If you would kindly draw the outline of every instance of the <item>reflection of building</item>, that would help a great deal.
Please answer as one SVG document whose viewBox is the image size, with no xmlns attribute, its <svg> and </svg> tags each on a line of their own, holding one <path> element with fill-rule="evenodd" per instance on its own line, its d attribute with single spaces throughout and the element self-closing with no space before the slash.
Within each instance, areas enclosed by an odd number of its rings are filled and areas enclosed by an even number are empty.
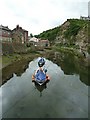
<svg viewBox="0 0 90 120">
<path fill-rule="evenodd" d="M 7 27 L 9 26 L 4 26 L 0 25 L 0 41 L 4 42 L 7 41 L 12 41 L 11 34 L 11 30 Z"/>
<path fill-rule="evenodd" d="M 15 29 L 12 30 L 12 38 L 13 42 L 19 42 L 24 43 L 28 41 L 28 31 L 21 28 L 23 27 L 19 27 L 19 25 L 18 24 Z"/>
<path fill-rule="evenodd" d="M 34 81 L 35 86 L 40 93 L 40 98 L 42 95 L 43 90 L 47 88 L 47 84 L 49 81 L 46 82 L 46 83 L 40 86 L 41 85 L 39 85 L 35 82 Z"/>
</svg>

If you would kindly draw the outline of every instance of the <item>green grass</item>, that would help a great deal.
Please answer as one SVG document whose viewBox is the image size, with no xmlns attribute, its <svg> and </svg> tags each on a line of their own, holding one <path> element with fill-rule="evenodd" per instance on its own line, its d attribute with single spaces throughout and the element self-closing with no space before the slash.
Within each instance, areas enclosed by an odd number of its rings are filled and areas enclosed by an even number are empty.
<svg viewBox="0 0 90 120">
<path fill-rule="evenodd" d="M 68 28 L 64 33 L 65 38 L 70 38 L 72 36 L 76 36 L 78 34 L 79 30 L 88 25 L 88 21 L 83 20 L 71 19 L 67 21 L 71 22 L 70 23 L 70 26 Z"/>
<path fill-rule="evenodd" d="M 17 54 L 12 54 L 14 55 L 3 55 L 2 58 L 2 66 L 5 66 L 12 63 L 13 62 L 18 60 L 21 59 L 21 56 Z"/>
<path fill-rule="evenodd" d="M 60 27 L 58 27 L 60 26 L 56 27 L 52 29 L 45 31 L 44 31 L 38 35 L 36 37 L 44 39 L 48 39 L 50 41 L 54 41 L 56 37 L 59 33 L 60 31 Z"/>
</svg>

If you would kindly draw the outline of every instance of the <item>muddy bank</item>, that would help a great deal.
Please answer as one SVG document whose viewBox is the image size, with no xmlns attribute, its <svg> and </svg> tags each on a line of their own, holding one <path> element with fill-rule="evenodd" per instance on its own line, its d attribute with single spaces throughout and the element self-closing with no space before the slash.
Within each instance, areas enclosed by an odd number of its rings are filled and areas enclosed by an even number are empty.
<svg viewBox="0 0 90 120">
<path fill-rule="evenodd" d="M 18 55 L 18 53 L 10 55 L 9 54 L 2 56 L 2 65 L 0 71 L 0 73 L 2 73 L 1 77 L 3 78 L 0 80 L 0 85 L 1 85 L 8 81 L 13 75 L 13 73 L 16 73 L 18 77 L 19 76 L 28 68 L 28 66 L 29 62 L 38 57 L 44 57 L 45 55 L 43 54 L 47 54 L 49 53 L 47 52 L 51 50 L 48 50 L 47 51 L 43 49 L 42 51 L 42 49 L 38 49 L 32 48 L 33 49 L 29 49 L 27 53 L 22 53 L 24 54 L 20 53 Z"/>
<path fill-rule="evenodd" d="M 13 73 L 17 74 L 17 76 L 20 76 L 28 67 L 29 62 L 36 58 L 40 56 L 40 54 L 26 54 L 28 55 L 23 55 L 18 58 L 17 57 L 17 61 L 16 59 L 12 59 L 14 60 L 9 62 L 8 63 L 3 65 L 2 72 L 0 69 L 0 71 L 2 74 L 2 79 L 1 80 L 3 81 L 0 81 L 1 84 L 0 85 L 3 84 L 9 80 L 13 75 Z"/>
</svg>

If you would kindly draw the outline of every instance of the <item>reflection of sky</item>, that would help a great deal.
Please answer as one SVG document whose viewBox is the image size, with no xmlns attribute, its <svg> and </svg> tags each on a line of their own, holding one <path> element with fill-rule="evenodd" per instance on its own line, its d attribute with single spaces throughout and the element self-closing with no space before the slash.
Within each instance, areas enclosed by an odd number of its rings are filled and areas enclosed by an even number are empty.
<svg viewBox="0 0 90 120">
<path fill-rule="evenodd" d="M 38 68 L 38 64 L 37 63 L 38 59 L 35 59 L 35 60 L 29 63 L 29 68 L 19 77 L 14 74 L 12 78 L 0 88 L 2 88 L 2 94 L 3 104 L 2 102 L 3 108 L 3 115 L 7 117 L 14 117 L 18 118 L 23 117 L 21 118 L 34 117 L 45 117 L 57 117 L 61 118 L 66 117 L 66 118 L 70 117 L 74 118 L 75 117 L 80 117 L 84 118 L 87 117 L 88 111 L 88 87 L 79 80 L 79 76 L 77 75 L 65 75 L 61 68 L 54 64 L 50 61 L 46 60 L 46 64 L 45 67 L 47 68 L 48 72 L 47 72 L 50 76 L 51 77 L 51 81 L 48 83 L 47 84 L 47 89 L 44 90 L 43 93 L 42 97 L 40 99 L 39 92 L 39 91 L 35 89 L 35 87 L 31 81 L 31 77 L 35 69 L 36 70 Z"/>
</svg>

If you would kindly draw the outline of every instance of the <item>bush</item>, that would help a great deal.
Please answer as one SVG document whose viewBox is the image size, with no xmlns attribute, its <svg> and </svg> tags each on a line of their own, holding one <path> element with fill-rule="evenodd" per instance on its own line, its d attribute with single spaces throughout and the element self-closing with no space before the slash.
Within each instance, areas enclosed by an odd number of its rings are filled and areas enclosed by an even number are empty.
<svg viewBox="0 0 90 120">
<path fill-rule="evenodd" d="M 14 43 L 6 42 L 4 43 L 2 43 L 2 51 L 3 55 L 7 55 L 10 54 L 8 55 L 15 53 L 21 53 L 19 54 L 23 53 L 26 53 L 27 46 L 26 48 L 25 44 L 18 43 Z"/>
<path fill-rule="evenodd" d="M 81 29 L 82 25 L 77 23 L 79 22 L 77 20 L 75 21 L 76 20 L 72 21 L 74 20 L 70 21 L 70 25 L 66 31 L 64 33 L 65 38 L 70 38 L 72 36 L 76 36 L 79 30 Z"/>
<path fill-rule="evenodd" d="M 88 45 L 88 52 L 90 55 L 90 45 Z"/>
<path fill-rule="evenodd" d="M 12 54 L 14 53 L 14 50 L 12 44 L 7 42 L 8 43 L 2 43 L 2 51 L 3 55 Z"/>
<path fill-rule="evenodd" d="M 50 41 L 54 41 L 56 37 L 59 33 L 60 31 L 60 27 L 55 27 L 55 28 L 45 31 L 37 36 L 39 38 L 44 39 L 48 39 Z"/>
</svg>

